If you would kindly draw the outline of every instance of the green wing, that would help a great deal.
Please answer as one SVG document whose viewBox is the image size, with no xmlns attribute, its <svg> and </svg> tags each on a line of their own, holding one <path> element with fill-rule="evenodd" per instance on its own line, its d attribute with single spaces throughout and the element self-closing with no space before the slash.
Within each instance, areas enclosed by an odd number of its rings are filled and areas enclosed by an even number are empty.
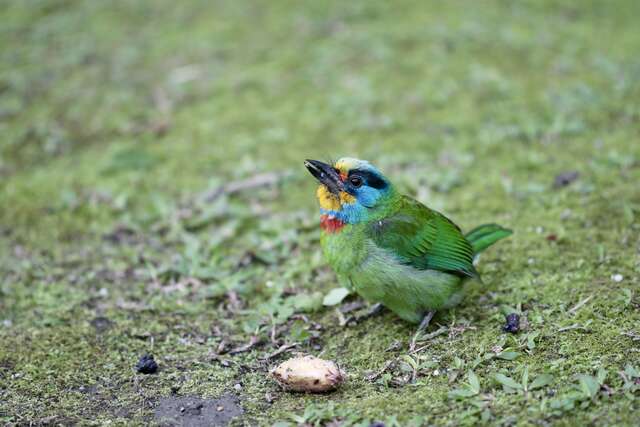
<svg viewBox="0 0 640 427">
<path fill-rule="evenodd" d="M 419 269 L 432 269 L 475 278 L 479 276 L 473 265 L 473 250 L 471 244 L 465 239 L 458 226 L 443 215 L 428 208 L 415 200 L 405 196 L 400 200 L 401 206 L 395 213 L 384 219 L 374 222 L 369 229 L 370 237 L 378 246 L 392 251 L 401 261 Z"/>
</svg>

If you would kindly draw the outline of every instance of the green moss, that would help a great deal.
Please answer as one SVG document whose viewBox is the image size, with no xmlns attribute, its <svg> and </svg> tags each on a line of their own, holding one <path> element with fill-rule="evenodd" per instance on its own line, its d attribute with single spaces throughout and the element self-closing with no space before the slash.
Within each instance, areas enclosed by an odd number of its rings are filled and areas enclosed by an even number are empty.
<svg viewBox="0 0 640 427">
<path fill-rule="evenodd" d="M 0 150 L 0 421 L 7 423 L 149 424 L 159 398 L 178 394 L 214 398 L 228 392 L 237 394 L 246 413 L 236 424 L 327 423 L 336 417 L 347 424 L 477 424 L 638 425 L 638 380 L 620 372 L 639 366 L 640 287 L 639 100 L 640 36 L 636 30 L 637 2 L 521 2 L 514 5 L 488 0 L 472 8 L 453 2 L 258 2 L 249 7 L 239 2 L 121 2 L 116 6 L 92 2 L 13 2 L 0 17 L 7 30 L 0 40 L 0 115 L 3 133 Z M 340 326 L 337 309 L 319 307 L 320 296 L 337 285 L 319 253 L 314 184 L 302 166 L 302 159 L 346 155 L 367 158 L 379 166 L 401 189 L 448 215 L 465 229 L 491 221 L 511 227 L 516 233 L 482 255 L 478 269 L 484 277 L 457 309 L 438 314 L 429 332 L 442 331 L 421 344 L 421 352 L 407 354 L 413 328 L 388 313 L 349 327 Z M 296 349 L 339 361 L 350 377 L 335 393 L 316 396 L 284 393 L 267 376 L 268 369 L 286 356 L 265 359 L 281 346 L 298 342 Z M 265 173 L 285 173 L 279 184 L 206 198 L 223 184 Z M 548 384 L 526 392 L 504 386 L 495 378 L 498 373 L 520 383 L 526 369 L 530 381 L 543 374 L 552 376 Z M 155 355 L 161 371 L 148 377 L 134 372 L 135 362 L 146 351 Z M 502 332 L 505 312 L 520 311 L 525 329 L 513 337 Z M 579 179 L 560 189 L 552 185 L 558 173 L 577 170 Z M 310 322 L 290 316 L 303 312 Z"/>
</svg>

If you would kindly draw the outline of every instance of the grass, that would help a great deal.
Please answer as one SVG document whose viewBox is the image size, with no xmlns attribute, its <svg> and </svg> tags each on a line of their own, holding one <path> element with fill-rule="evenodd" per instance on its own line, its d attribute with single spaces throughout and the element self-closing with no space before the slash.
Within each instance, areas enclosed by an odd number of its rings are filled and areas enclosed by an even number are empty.
<svg viewBox="0 0 640 427">
<path fill-rule="evenodd" d="M 145 424 L 159 421 L 156 408 L 164 397 L 218 398 L 235 395 L 244 413 L 230 423 L 250 425 L 325 424 L 368 425 L 376 419 L 390 425 L 589 425 L 637 425 L 640 421 L 640 192 L 640 34 L 637 30 L 637 1 L 567 3 L 558 1 L 400 2 L 121 2 L 59 1 L 8 2 L 0 13 L 0 236 L 0 422 L 8 424 Z M 322 306 L 322 298 L 338 284 L 319 253 L 315 185 L 302 166 L 303 158 L 364 157 L 379 166 L 403 190 L 448 215 L 465 229 L 489 221 L 514 228 L 516 234 L 483 254 L 479 267 L 485 286 L 473 288 L 459 308 L 438 314 L 415 354 L 407 351 L 414 328 L 387 313 L 351 327 L 340 326 L 340 309 Z M 338 361 L 350 377 L 341 389 L 325 396 L 283 393 L 266 371 L 295 350 Z M 134 365 L 146 351 L 153 354 L 161 369 L 154 375 L 135 374 Z M 521 313 L 523 330 L 515 335 L 502 332 L 505 313 Z M 554 186 L 557 175 L 575 170 L 580 175 L 566 186 Z M 279 348 L 296 344 L 291 350 L 269 358 Z"/>
</svg>

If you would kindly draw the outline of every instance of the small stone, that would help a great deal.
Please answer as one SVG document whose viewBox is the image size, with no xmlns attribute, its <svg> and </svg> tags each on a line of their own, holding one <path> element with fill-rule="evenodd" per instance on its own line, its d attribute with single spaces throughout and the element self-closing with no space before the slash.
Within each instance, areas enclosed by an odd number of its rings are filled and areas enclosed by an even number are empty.
<svg viewBox="0 0 640 427">
<path fill-rule="evenodd" d="M 576 180 L 579 176 L 579 171 L 567 171 L 559 174 L 555 177 L 554 182 L 554 188 L 560 188 L 565 187 L 569 185 Z"/>
<path fill-rule="evenodd" d="M 139 360 L 136 365 L 137 372 L 144 374 L 152 374 L 158 371 L 158 366 L 154 359 L 153 355 L 145 354 Z"/>
<path fill-rule="evenodd" d="M 217 406 L 216 410 L 219 412 L 220 412 L 224 411 L 224 407 L 222 406 Z"/>
<path fill-rule="evenodd" d="M 97 333 L 103 333 L 107 331 L 113 326 L 113 322 L 107 318 L 102 316 L 98 316 L 91 320 L 90 323 L 95 329 Z"/>
<path fill-rule="evenodd" d="M 506 322 L 503 328 L 504 331 L 510 333 L 515 333 L 519 332 L 520 328 L 520 316 L 516 313 L 511 313 L 506 316 Z"/>
<path fill-rule="evenodd" d="M 242 390 L 242 385 L 238 383 L 237 382 L 234 386 L 234 389 L 239 392 L 240 391 Z"/>
<path fill-rule="evenodd" d="M 615 274 L 611 276 L 611 278 L 612 280 L 617 283 L 621 282 L 624 278 L 624 276 L 620 274 Z"/>
<path fill-rule="evenodd" d="M 565 220 L 570 218 L 572 216 L 572 212 L 571 209 L 566 209 L 561 213 L 560 218 L 561 220 Z"/>
</svg>

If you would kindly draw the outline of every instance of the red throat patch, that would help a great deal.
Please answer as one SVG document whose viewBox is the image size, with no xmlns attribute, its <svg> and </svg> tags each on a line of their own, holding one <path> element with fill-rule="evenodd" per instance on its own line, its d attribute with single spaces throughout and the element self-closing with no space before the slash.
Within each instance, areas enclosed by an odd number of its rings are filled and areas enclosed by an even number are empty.
<svg viewBox="0 0 640 427">
<path fill-rule="evenodd" d="M 328 233 L 336 233 L 340 231 L 343 227 L 345 223 L 338 219 L 333 217 L 329 217 L 328 215 L 321 215 L 320 222 L 321 229 Z"/>
</svg>

